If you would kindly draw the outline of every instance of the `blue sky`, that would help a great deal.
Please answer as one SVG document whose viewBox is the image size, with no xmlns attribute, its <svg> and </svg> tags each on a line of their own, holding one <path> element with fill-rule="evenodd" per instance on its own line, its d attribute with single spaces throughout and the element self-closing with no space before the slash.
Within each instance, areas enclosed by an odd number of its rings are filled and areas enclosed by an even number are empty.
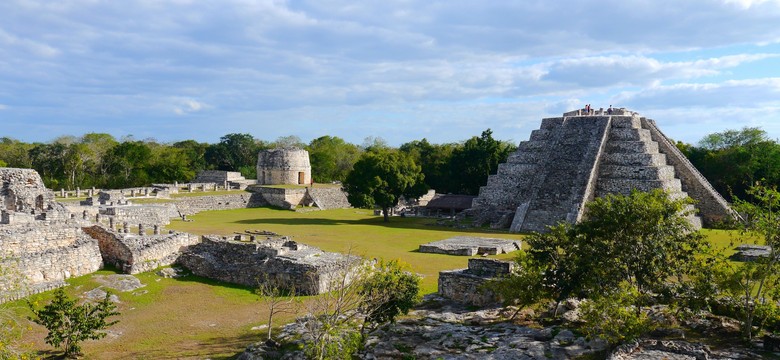
<svg viewBox="0 0 780 360">
<path fill-rule="evenodd" d="M 590 103 L 593 107 L 624 106 L 654 119 L 669 137 L 694 143 L 709 133 L 748 126 L 760 126 L 773 138 L 780 139 L 780 0 L 563 0 L 481 1 L 459 0 L 293 0 L 289 1 L 101 0 L 5 0 L 0 3 L 0 135 L 27 141 L 49 141 L 58 136 L 100 132 L 169 141 L 192 139 L 213 143 L 226 133 L 248 133 L 266 141 L 293 134 L 306 141 L 324 135 L 338 136 L 359 145 L 365 137 L 382 137 L 393 145 L 425 137 L 436 143 L 460 141 L 491 127 L 497 138 L 519 142 L 540 125 L 540 120 Z"/>
</svg>

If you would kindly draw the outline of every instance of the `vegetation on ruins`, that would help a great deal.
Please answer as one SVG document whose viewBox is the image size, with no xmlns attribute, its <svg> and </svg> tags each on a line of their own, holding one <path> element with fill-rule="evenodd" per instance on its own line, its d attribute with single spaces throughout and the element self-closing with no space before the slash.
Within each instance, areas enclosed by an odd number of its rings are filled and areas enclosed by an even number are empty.
<svg viewBox="0 0 780 360">
<path fill-rule="evenodd" d="M 107 321 L 109 317 L 119 315 L 113 302 L 109 299 L 111 293 L 106 293 L 105 298 L 95 304 L 85 303 L 78 306 L 76 300 L 68 297 L 62 288 L 58 288 L 54 293 L 54 298 L 49 304 L 40 309 L 34 304 L 28 300 L 28 305 L 34 316 L 29 319 L 36 323 L 45 326 L 48 330 L 48 334 L 45 339 L 46 343 L 56 347 L 64 346 L 64 356 L 69 357 L 78 357 L 81 353 L 80 342 L 90 339 L 96 340 L 105 337 L 106 333 L 100 331 L 118 322 L 117 320 Z"/>
<path fill-rule="evenodd" d="M 376 152 L 372 151 L 363 153 L 343 183 L 343 187 L 347 193 L 348 200 L 353 206 L 367 208 L 377 207 L 382 208 L 385 222 L 389 221 L 389 209 L 397 205 L 402 196 L 408 199 L 415 199 L 425 194 L 428 190 L 419 166 L 415 164 L 411 157 L 398 151 L 382 150 Z"/>
<path fill-rule="evenodd" d="M 705 253 L 710 247 L 701 234 L 693 229 L 686 218 L 690 209 L 688 200 L 669 198 L 665 192 L 658 190 L 651 192 L 633 192 L 629 195 L 611 195 L 597 199 L 588 205 L 587 218 L 579 224 L 560 224 L 550 228 L 548 233 L 533 233 L 528 239 L 529 250 L 518 257 L 519 273 L 493 285 L 504 298 L 524 306 L 548 299 L 557 304 L 571 297 L 593 299 L 587 314 L 594 320 L 591 331 L 600 332 L 610 340 L 622 340 L 638 336 L 647 326 L 640 309 L 655 295 L 666 293 L 678 288 L 672 284 L 686 281 L 695 271 L 696 257 Z M 609 316 L 609 321 L 596 319 Z M 633 314 L 626 313 L 630 305 Z"/>
<path fill-rule="evenodd" d="M 346 263 L 334 273 L 327 285 L 327 292 L 315 297 L 308 304 L 309 321 L 307 321 L 305 338 L 308 342 L 304 348 L 304 352 L 309 359 L 349 359 L 358 353 L 363 347 L 367 330 L 372 329 L 381 324 L 394 321 L 398 315 L 405 314 L 418 302 L 420 277 L 407 270 L 407 265 L 397 260 L 393 261 L 380 261 L 376 264 L 365 262 L 360 264 Z"/>
</svg>

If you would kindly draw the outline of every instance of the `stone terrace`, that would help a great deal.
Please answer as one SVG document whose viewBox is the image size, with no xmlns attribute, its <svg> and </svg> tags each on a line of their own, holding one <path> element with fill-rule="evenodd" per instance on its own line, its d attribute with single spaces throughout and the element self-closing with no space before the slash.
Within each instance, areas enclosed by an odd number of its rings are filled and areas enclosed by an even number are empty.
<svg viewBox="0 0 780 360">
<path fill-rule="evenodd" d="M 420 245 L 419 252 L 445 254 L 452 255 L 473 256 L 479 254 L 495 255 L 512 252 L 520 249 L 521 245 L 520 241 L 503 239 L 459 236 L 443 240 Z"/>
</svg>

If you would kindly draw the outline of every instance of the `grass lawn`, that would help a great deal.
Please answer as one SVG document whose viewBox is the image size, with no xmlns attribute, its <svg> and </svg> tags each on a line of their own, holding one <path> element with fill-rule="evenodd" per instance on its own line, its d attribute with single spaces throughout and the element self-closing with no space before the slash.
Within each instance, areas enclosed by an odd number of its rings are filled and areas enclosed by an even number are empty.
<svg viewBox="0 0 780 360">
<path fill-rule="evenodd" d="M 374 216 L 372 211 L 360 209 L 344 209 L 304 212 L 297 212 L 267 208 L 253 208 L 232 210 L 204 212 L 191 216 L 192 222 L 183 222 L 177 218 L 167 227 L 195 234 L 220 234 L 225 235 L 248 230 L 265 230 L 292 237 L 296 241 L 333 252 L 349 252 L 369 258 L 400 259 L 412 265 L 412 270 L 424 276 L 422 287 L 425 294 L 437 291 L 438 272 L 445 269 L 465 268 L 469 257 L 422 253 L 418 252 L 419 245 L 460 235 L 465 235 L 514 239 L 522 239 L 523 235 L 483 230 L 465 230 L 436 226 L 433 219 L 392 217 L 388 223 L 384 223 L 382 216 Z M 511 254 L 497 256 L 501 258 L 512 258 Z"/>
</svg>

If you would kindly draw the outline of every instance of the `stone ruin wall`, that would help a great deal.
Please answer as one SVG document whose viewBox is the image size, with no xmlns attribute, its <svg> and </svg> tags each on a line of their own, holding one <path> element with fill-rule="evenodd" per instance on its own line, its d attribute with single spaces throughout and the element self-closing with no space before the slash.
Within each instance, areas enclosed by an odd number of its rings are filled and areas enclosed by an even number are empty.
<svg viewBox="0 0 780 360">
<path fill-rule="evenodd" d="M 313 203 L 307 193 L 307 188 L 297 188 L 289 189 L 254 186 L 249 188 L 250 190 L 264 199 L 267 205 L 279 208 L 293 210 L 300 204 L 309 205 Z"/>
<path fill-rule="evenodd" d="M 121 271 L 128 274 L 135 274 L 152 270 L 158 267 L 171 265 L 176 262 L 181 252 L 188 246 L 196 244 L 200 241 L 198 236 L 180 232 L 156 235 L 146 235 L 124 234 L 97 226 L 90 226 L 83 230 L 98 242 L 103 262 L 114 266 Z"/>
<path fill-rule="evenodd" d="M 484 306 L 499 303 L 501 299 L 493 292 L 482 287 L 488 282 L 494 279 L 509 275 L 514 269 L 514 262 L 491 259 L 473 258 L 468 260 L 468 269 L 462 269 L 442 271 L 439 273 L 438 286 L 438 291 L 440 295 L 462 303 L 478 306 Z"/>
<path fill-rule="evenodd" d="M 200 244 L 188 248 L 180 257 L 178 263 L 191 271 L 195 275 L 230 283 L 251 287 L 257 287 L 260 281 L 267 278 L 291 289 L 293 286 L 299 295 L 312 295 L 326 292 L 333 276 L 339 275 L 341 270 L 349 269 L 349 265 L 356 262 L 358 258 L 334 253 L 325 253 L 318 249 L 284 240 L 269 240 L 261 243 L 251 242 L 242 242 L 223 239 L 217 236 L 204 236 Z"/>
<path fill-rule="evenodd" d="M 241 181 L 246 180 L 241 174 L 240 172 L 236 172 L 216 170 L 204 170 L 199 172 L 193 182 L 200 183 L 213 183 L 222 184 L 226 181 Z"/>
<path fill-rule="evenodd" d="M 0 260 L 0 267 L 11 272 L 12 276 L 0 281 L 0 293 L 9 292 L 10 297 L 5 299 L 0 295 L 0 301 L 15 299 L 64 285 L 64 280 L 94 272 L 103 267 L 97 241 L 87 235 L 75 224 L 69 222 L 62 224 L 29 224 L 0 226 L 0 244 L 3 260 Z"/>
<path fill-rule="evenodd" d="M 143 225 L 149 227 L 156 225 L 168 225 L 171 218 L 178 217 L 178 211 L 176 206 L 172 204 L 161 204 L 157 205 L 140 205 L 118 206 L 107 207 L 100 213 L 101 217 L 114 217 L 115 226 L 121 225 L 125 222 L 133 226 Z"/>
<path fill-rule="evenodd" d="M 240 194 L 212 195 L 187 197 L 177 198 L 173 203 L 176 207 L 179 213 L 183 215 L 192 215 L 202 211 L 217 210 L 223 210 L 260 207 L 268 205 L 268 203 L 261 194 L 247 192 Z"/>
<path fill-rule="evenodd" d="M 257 166 L 257 183 L 261 185 L 272 185 L 295 184 L 302 185 L 311 184 L 312 180 L 311 175 L 311 168 L 308 151 L 300 149 L 274 149 L 259 152 Z M 299 173 L 303 173 L 303 179 L 301 179 Z"/>
</svg>

